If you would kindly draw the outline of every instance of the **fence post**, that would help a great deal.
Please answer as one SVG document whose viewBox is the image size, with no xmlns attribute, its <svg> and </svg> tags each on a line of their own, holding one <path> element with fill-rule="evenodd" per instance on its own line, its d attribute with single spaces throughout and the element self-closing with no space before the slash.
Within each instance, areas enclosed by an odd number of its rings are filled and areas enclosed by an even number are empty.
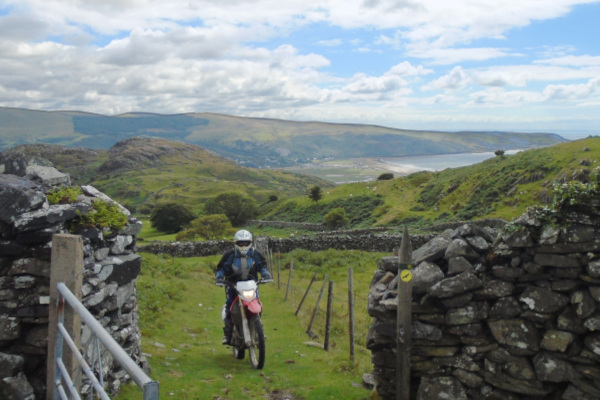
<svg viewBox="0 0 600 400">
<path fill-rule="evenodd" d="M 407 228 L 405 227 L 399 254 L 398 277 L 397 333 L 396 397 L 397 400 L 410 400 L 410 367 L 412 324 L 412 248 Z"/>
<path fill-rule="evenodd" d="M 354 305 L 353 282 L 353 268 L 349 268 L 348 273 L 348 293 L 349 315 L 349 334 L 350 354 L 350 358 L 353 362 L 355 359 L 354 334 Z"/>
<path fill-rule="evenodd" d="M 324 281 L 317 300 L 309 326 L 306 332 L 312 339 L 318 338 L 318 336 L 312 332 L 312 326 L 314 322 L 318 309 L 320 301 L 326 285 L 328 281 L 328 274 L 325 274 L 325 276 Z"/>
<path fill-rule="evenodd" d="M 47 379 L 46 400 L 54 399 L 54 386 L 55 372 L 57 368 L 55 361 L 55 349 L 57 334 L 57 326 L 58 322 L 57 305 L 58 293 L 57 284 L 62 281 L 77 298 L 81 300 L 82 277 L 84 264 L 83 242 L 81 236 L 68 234 L 54 234 L 52 240 L 50 283 L 50 290 L 47 360 Z M 81 348 L 81 322 L 79 316 L 69 307 L 65 307 L 63 325 L 77 346 Z M 67 346 L 63 352 L 63 361 L 68 371 L 72 371 L 80 367 L 75 356 Z M 76 386 L 81 382 L 74 382 Z"/>
<path fill-rule="evenodd" d="M 290 270 L 289 275 L 288 282 L 285 299 L 287 302 L 288 298 L 291 285 L 292 274 L 293 268 L 293 259 L 291 259 L 290 262 Z"/>
<path fill-rule="evenodd" d="M 278 251 L 277 256 L 277 276 L 277 281 L 278 291 L 280 288 L 280 254 Z"/>
<path fill-rule="evenodd" d="M 334 282 L 331 280 L 329 281 L 328 300 L 327 307 L 326 328 L 325 333 L 324 350 L 328 352 L 329 346 L 330 330 L 332 314 L 333 291 Z"/>
<path fill-rule="evenodd" d="M 296 317 L 297 316 L 308 294 L 311 287 L 315 280 L 316 280 L 317 272 L 315 272 L 304 295 L 295 313 Z"/>
</svg>

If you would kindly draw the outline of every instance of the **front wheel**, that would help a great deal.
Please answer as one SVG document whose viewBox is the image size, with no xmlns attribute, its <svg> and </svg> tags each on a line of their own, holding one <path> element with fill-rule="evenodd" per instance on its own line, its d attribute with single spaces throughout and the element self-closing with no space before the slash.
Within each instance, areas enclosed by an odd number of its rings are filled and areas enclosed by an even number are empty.
<svg viewBox="0 0 600 400">
<path fill-rule="evenodd" d="M 264 367 L 265 359 L 265 338 L 262 324 L 261 319 L 258 317 L 253 320 L 250 326 L 250 333 L 252 340 L 252 344 L 249 349 L 249 356 L 251 364 L 254 369 L 261 369 Z"/>
</svg>

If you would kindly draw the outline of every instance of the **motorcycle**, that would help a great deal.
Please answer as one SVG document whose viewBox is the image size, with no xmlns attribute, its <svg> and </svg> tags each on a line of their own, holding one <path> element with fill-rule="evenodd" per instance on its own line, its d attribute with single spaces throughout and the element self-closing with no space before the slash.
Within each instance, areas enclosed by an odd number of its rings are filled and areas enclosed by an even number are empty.
<svg viewBox="0 0 600 400">
<path fill-rule="evenodd" d="M 273 281 L 272 279 L 266 280 L 261 280 L 257 282 L 252 280 L 238 281 L 235 285 L 229 282 L 218 282 L 216 286 L 222 286 L 235 287 L 238 294 L 232 303 L 230 310 L 233 323 L 233 330 L 231 342 L 233 349 L 233 354 L 235 358 L 241 360 L 245 358 L 245 351 L 248 350 L 250 362 L 253 369 L 263 369 L 265 361 L 265 338 L 261 319 L 262 311 L 262 304 L 257 295 L 258 285 Z M 222 310 L 222 319 L 225 320 L 226 314 L 225 304 Z"/>
</svg>

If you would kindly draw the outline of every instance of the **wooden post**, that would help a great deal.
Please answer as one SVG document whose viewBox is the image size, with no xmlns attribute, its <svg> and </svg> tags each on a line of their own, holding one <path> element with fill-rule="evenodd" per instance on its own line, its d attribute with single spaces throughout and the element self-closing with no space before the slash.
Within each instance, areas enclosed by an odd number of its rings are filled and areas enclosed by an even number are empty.
<svg viewBox="0 0 600 400">
<path fill-rule="evenodd" d="M 410 368 L 412 323 L 412 248 L 407 228 L 405 227 L 399 254 L 398 281 L 397 331 L 396 398 L 398 400 L 410 400 Z"/>
<path fill-rule="evenodd" d="M 324 350 L 327 351 L 329 350 L 329 344 L 330 332 L 332 313 L 333 291 L 334 282 L 330 279 L 329 283 L 328 298 L 327 307 L 326 328 L 325 333 Z"/>
<path fill-rule="evenodd" d="M 48 324 L 47 371 L 47 379 L 46 400 L 54 399 L 54 379 L 56 370 L 55 357 L 55 349 L 57 334 L 58 315 L 57 310 L 58 293 L 57 286 L 58 282 L 64 282 L 70 291 L 80 300 L 82 295 L 82 279 L 84 264 L 83 242 L 81 236 L 68 234 L 54 234 L 52 240 L 50 283 L 49 320 Z M 63 325 L 77 346 L 81 349 L 81 322 L 79 317 L 69 306 L 65 307 Z M 68 371 L 75 371 L 79 366 L 76 358 L 67 345 L 63 347 L 63 361 Z M 77 387 L 81 382 L 74 381 Z"/>
<path fill-rule="evenodd" d="M 278 291 L 280 288 L 280 254 L 278 251 L 277 256 L 277 264 L 278 262 L 277 270 L 278 274 L 277 272 Z"/>
<path fill-rule="evenodd" d="M 324 281 L 317 300 L 309 326 L 306 332 L 309 336 L 314 339 L 318 338 L 318 336 L 312 332 L 312 326 L 314 322 L 318 309 L 320 301 L 326 285 L 328 281 L 328 274 L 325 274 L 325 276 Z"/>
<path fill-rule="evenodd" d="M 273 258 L 272 249 L 269 249 L 269 260 L 268 265 L 269 263 L 269 268 L 271 276 L 275 275 L 274 274 L 273 271 Z"/>
<path fill-rule="evenodd" d="M 288 281 L 286 293 L 285 299 L 287 302 L 288 298 L 291 284 L 292 277 L 293 267 L 293 259 L 291 259 L 290 262 L 290 268 Z"/>
<path fill-rule="evenodd" d="M 349 267 L 348 274 L 348 296 L 349 318 L 349 334 L 350 354 L 350 358 L 353 362 L 355 359 L 354 334 L 354 305 L 353 282 L 353 269 Z"/>
<path fill-rule="evenodd" d="M 318 272 L 315 272 L 304 295 L 295 313 L 296 317 L 297 316 L 308 294 L 312 285 L 316 279 L 317 273 Z"/>
</svg>

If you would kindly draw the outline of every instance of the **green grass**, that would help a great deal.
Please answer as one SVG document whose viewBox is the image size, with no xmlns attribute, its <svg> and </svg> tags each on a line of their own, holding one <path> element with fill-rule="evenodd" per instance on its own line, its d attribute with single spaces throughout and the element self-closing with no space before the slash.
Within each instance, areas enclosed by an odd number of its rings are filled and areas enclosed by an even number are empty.
<svg viewBox="0 0 600 400">
<path fill-rule="evenodd" d="M 224 299 L 223 289 L 214 286 L 214 269 L 220 257 L 176 258 L 143 253 L 142 273 L 138 279 L 138 298 L 143 352 L 150 355 L 151 378 L 159 381 L 161 398 L 188 399 L 251 399 L 262 398 L 275 392 L 284 392 L 304 399 L 367 399 L 371 391 L 361 387 L 362 374 L 371 372 L 370 354 L 365 347 L 367 331 L 371 321 L 366 311 L 368 287 L 381 254 L 355 251 L 330 251 L 323 252 L 296 251 L 279 256 L 281 273 L 279 290 L 277 280 L 278 257 L 274 255 L 275 283 L 261 286 L 261 298 L 264 304 L 263 321 L 267 338 L 267 351 L 265 369 L 258 371 L 252 369 L 248 360 L 234 360 L 230 349 L 221 345 L 222 327 L 220 312 Z M 311 340 L 306 333 L 326 272 L 334 283 L 334 302 L 329 351 L 307 345 Z M 350 361 L 348 331 L 348 270 L 352 266 L 354 273 L 355 301 L 355 362 Z M 322 344 L 325 336 L 327 293 L 325 289 L 312 329 L 319 337 L 316 341 Z M 127 385 L 115 399 L 120 400 L 141 399 L 141 392 L 135 385 Z M 315 271 L 317 278 L 297 317 L 294 314 Z M 287 302 L 285 298 L 290 263 L 293 258 L 294 265 L 291 288 Z"/>
</svg>

